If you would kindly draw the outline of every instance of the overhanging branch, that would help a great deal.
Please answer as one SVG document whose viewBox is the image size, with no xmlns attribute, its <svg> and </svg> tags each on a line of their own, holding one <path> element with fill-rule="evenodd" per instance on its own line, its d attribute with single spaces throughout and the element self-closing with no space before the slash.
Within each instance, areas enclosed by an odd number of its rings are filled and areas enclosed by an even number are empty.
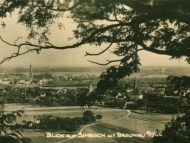
<svg viewBox="0 0 190 143">
<path fill-rule="evenodd" d="M 34 49 L 30 49 L 25 52 L 21 53 L 16 52 L 18 53 L 14 53 L 10 56 L 5 58 L 1 61 L 0 60 L 0 64 L 1 64 L 12 59 L 13 58 L 26 54 L 30 52 L 38 50 L 35 48 Z"/>
<path fill-rule="evenodd" d="M 97 56 L 102 54 L 106 51 L 111 47 L 113 43 L 111 43 L 107 48 L 100 52 L 95 54 L 93 54 L 86 52 L 86 55 L 84 56 Z"/>
<path fill-rule="evenodd" d="M 156 49 L 153 47 L 147 47 L 144 43 L 140 42 L 137 42 L 137 44 L 141 46 L 144 50 L 157 54 L 164 55 L 166 55 L 174 57 L 176 55 L 178 55 L 190 57 L 190 49 L 188 53 L 188 50 L 182 51 L 175 51 L 169 50 L 171 51 L 165 50 L 160 50 Z"/>
<path fill-rule="evenodd" d="M 6 41 L 1 37 L 0 36 L 0 40 L 10 46 L 18 47 L 17 48 L 17 52 L 16 53 L 12 53 L 11 56 L 7 57 L 0 61 L 0 65 L 1 64 L 12 59 L 13 58 L 26 54 L 30 52 L 36 51 L 37 53 L 39 49 L 40 48 L 36 48 L 30 49 L 25 45 L 30 45 L 28 46 L 32 45 L 30 43 L 20 44 L 16 44 L 16 42 L 22 37 L 18 37 L 14 42 L 14 44 L 12 44 Z M 23 45 L 24 47 L 24 44 L 27 49 L 27 51 L 20 53 L 20 50 Z"/>
<path fill-rule="evenodd" d="M 115 33 L 113 36 L 112 40 L 109 46 L 102 51 L 98 53 L 94 54 L 91 54 L 89 53 L 87 51 L 85 56 L 95 56 L 103 54 L 103 53 L 109 49 L 112 45 L 116 37 L 116 36 L 123 26 L 121 26 Z"/>
<path fill-rule="evenodd" d="M 118 59 L 120 60 L 113 60 L 106 62 L 108 63 L 103 64 L 89 60 L 88 61 L 95 64 L 103 66 L 105 66 L 111 63 L 118 62 L 119 62 L 123 59 Z"/>
</svg>

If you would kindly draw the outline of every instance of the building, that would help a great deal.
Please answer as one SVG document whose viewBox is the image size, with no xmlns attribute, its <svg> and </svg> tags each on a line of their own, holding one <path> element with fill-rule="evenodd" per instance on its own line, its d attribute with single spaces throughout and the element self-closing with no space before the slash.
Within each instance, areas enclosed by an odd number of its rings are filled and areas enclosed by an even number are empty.
<svg viewBox="0 0 190 143">
<path fill-rule="evenodd" d="M 33 74 L 32 65 L 30 64 L 29 74 L 29 78 L 32 79 L 33 79 Z"/>
</svg>

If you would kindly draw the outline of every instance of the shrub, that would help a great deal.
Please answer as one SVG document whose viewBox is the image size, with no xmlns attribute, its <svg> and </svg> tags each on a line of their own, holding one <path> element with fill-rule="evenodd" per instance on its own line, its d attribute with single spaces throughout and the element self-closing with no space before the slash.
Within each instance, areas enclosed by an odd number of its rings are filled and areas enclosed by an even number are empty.
<svg viewBox="0 0 190 143">
<path fill-rule="evenodd" d="M 92 122 L 92 118 L 90 116 L 84 115 L 83 118 L 84 123 L 87 124 Z"/>
<path fill-rule="evenodd" d="M 84 122 L 82 118 L 80 117 L 75 117 L 74 119 L 73 117 L 73 122 L 77 123 L 78 126 L 79 124 L 79 126 L 84 124 Z"/>
<path fill-rule="evenodd" d="M 76 131 L 77 131 L 78 127 L 76 123 L 71 120 L 68 120 L 67 125 L 66 131 L 71 131 L 69 132 Z"/>
<path fill-rule="evenodd" d="M 92 117 L 93 116 L 93 112 L 89 110 L 85 111 L 83 114 L 83 116 L 87 116 Z"/>
<path fill-rule="evenodd" d="M 96 117 L 94 116 L 91 117 L 93 123 L 94 122 L 96 121 Z"/>
<path fill-rule="evenodd" d="M 96 115 L 96 119 L 100 120 L 101 118 L 102 120 L 102 115 Z"/>
</svg>

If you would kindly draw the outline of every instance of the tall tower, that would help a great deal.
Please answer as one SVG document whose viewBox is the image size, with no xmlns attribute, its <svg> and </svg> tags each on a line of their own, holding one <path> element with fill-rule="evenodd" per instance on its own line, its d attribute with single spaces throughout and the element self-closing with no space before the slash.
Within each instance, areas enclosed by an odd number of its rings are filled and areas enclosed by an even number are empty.
<svg viewBox="0 0 190 143">
<path fill-rule="evenodd" d="M 134 93 L 137 94 L 137 78 L 135 74 L 134 83 Z"/>
<path fill-rule="evenodd" d="M 93 88 L 91 84 L 89 86 L 89 92 L 91 93 L 93 90 Z"/>
<path fill-rule="evenodd" d="M 29 78 L 33 79 L 33 76 L 32 65 L 30 64 L 29 77 Z"/>
</svg>

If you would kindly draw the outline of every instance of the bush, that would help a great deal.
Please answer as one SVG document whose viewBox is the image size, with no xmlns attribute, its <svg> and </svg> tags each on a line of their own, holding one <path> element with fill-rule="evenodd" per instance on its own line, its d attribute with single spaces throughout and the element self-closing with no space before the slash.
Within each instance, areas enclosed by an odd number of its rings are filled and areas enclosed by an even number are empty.
<svg viewBox="0 0 190 143">
<path fill-rule="evenodd" d="M 128 104 L 127 105 L 127 109 L 135 110 L 138 109 L 138 105 L 135 103 L 130 103 Z"/>
<path fill-rule="evenodd" d="M 92 123 L 90 122 L 95 122 L 96 121 L 96 117 L 94 116 L 92 111 L 88 110 L 84 112 L 83 115 L 83 119 L 85 124 Z"/>
<path fill-rule="evenodd" d="M 93 123 L 94 122 L 96 121 L 96 117 L 94 116 L 91 117 Z"/>
<path fill-rule="evenodd" d="M 45 129 L 53 129 L 70 131 L 70 132 L 78 130 L 78 129 L 80 126 L 81 125 L 88 124 L 96 121 L 96 117 L 94 115 L 93 117 L 93 112 L 91 111 L 85 111 L 83 115 L 83 117 L 79 117 L 71 118 L 67 117 L 63 118 L 59 117 L 47 116 L 45 119 L 47 120 L 41 120 L 44 122 L 40 122 L 40 125 L 36 128 Z M 26 128 L 30 128 L 30 126 L 28 126 L 32 123 L 33 124 L 32 128 L 34 128 L 35 124 L 31 121 L 27 121 L 25 126 Z M 53 118 L 55 119 L 50 119 Z"/>
<path fill-rule="evenodd" d="M 69 132 L 76 131 L 78 130 L 78 125 L 74 122 L 72 120 L 68 120 L 67 123 L 66 131 L 71 131 Z"/>
<path fill-rule="evenodd" d="M 96 115 L 96 119 L 100 120 L 101 118 L 102 120 L 102 115 Z"/>
<path fill-rule="evenodd" d="M 83 118 L 84 123 L 87 124 L 91 123 L 92 122 L 92 118 L 90 116 L 84 115 Z"/>
<path fill-rule="evenodd" d="M 74 119 L 73 117 L 73 122 L 77 123 L 78 126 L 85 124 L 84 123 L 83 119 L 80 117 L 75 117 Z"/>
<path fill-rule="evenodd" d="M 83 114 L 83 116 L 87 116 L 92 117 L 93 116 L 93 112 L 89 110 L 85 111 Z"/>
</svg>

